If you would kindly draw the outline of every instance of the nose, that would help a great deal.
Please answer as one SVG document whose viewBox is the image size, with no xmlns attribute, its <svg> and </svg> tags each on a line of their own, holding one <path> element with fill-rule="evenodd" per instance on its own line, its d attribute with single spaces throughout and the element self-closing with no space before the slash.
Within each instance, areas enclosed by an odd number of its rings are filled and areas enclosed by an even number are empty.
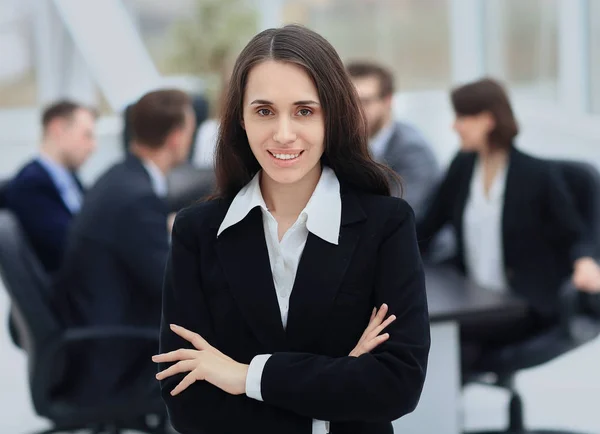
<svg viewBox="0 0 600 434">
<path fill-rule="evenodd" d="M 296 135 L 293 130 L 293 126 L 291 120 L 286 116 L 281 116 L 278 121 L 277 128 L 272 139 L 276 142 L 283 145 L 294 142 L 296 139 Z"/>
</svg>

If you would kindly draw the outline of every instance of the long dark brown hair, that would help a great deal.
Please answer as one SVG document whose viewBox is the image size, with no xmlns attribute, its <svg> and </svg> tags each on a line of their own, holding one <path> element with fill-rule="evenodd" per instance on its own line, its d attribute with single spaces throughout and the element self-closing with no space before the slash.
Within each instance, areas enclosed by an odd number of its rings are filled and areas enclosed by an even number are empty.
<svg viewBox="0 0 600 434">
<path fill-rule="evenodd" d="M 244 187 L 261 168 L 250 147 L 246 133 L 242 126 L 244 92 L 250 70 L 259 63 L 269 60 L 293 63 L 303 68 L 314 81 L 325 116 L 325 133 L 324 152 L 321 162 L 333 169 L 341 183 L 359 191 L 382 195 L 390 195 L 390 179 L 397 179 L 392 171 L 385 166 L 375 162 L 369 154 L 366 121 L 360 105 L 356 91 L 347 74 L 340 58 L 329 42 L 317 33 L 298 25 L 288 25 L 281 28 L 265 30 L 254 37 L 241 52 L 234 66 L 225 103 L 221 115 L 221 122 L 216 150 L 215 163 L 217 197 L 232 198 Z"/>
</svg>

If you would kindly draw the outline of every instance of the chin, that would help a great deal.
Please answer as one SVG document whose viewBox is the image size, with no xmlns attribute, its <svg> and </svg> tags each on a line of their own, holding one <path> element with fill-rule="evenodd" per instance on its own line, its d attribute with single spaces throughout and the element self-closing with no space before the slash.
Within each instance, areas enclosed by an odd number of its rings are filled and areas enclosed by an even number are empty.
<svg viewBox="0 0 600 434">
<path fill-rule="evenodd" d="M 278 184 L 293 184 L 299 182 L 310 172 L 306 170 L 292 169 L 283 169 L 263 168 L 263 172 L 273 181 Z"/>
</svg>

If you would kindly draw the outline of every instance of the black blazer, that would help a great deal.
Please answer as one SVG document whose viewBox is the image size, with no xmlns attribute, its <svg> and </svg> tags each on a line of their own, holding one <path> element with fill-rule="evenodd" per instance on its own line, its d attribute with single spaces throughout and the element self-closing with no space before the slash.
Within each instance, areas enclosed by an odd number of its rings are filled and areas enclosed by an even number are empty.
<svg viewBox="0 0 600 434">
<path fill-rule="evenodd" d="M 73 223 L 63 265 L 56 279 L 55 304 L 66 324 L 70 326 L 103 325 L 123 325 L 153 327 L 159 332 L 162 280 L 169 248 L 169 236 L 167 230 L 167 207 L 165 201 L 158 197 L 153 190 L 150 177 L 140 161 L 130 154 L 125 161 L 114 166 L 105 173 L 89 191 L 83 206 Z M 137 359 L 141 350 L 128 342 L 124 344 L 109 342 L 105 353 L 84 350 L 90 357 L 90 369 L 96 367 L 81 384 L 89 394 L 100 399 L 111 395 L 111 387 L 117 387 L 117 381 L 127 381 L 125 374 L 128 369 L 133 372 L 135 363 L 150 363 L 147 358 L 141 362 Z M 154 346 L 149 352 L 157 351 Z"/>
<path fill-rule="evenodd" d="M 537 313 L 546 316 L 554 316 L 558 307 L 558 294 L 561 284 L 571 276 L 573 263 L 577 258 L 594 255 L 595 247 L 575 206 L 566 184 L 555 164 L 526 154 L 513 147 L 510 152 L 505 190 L 502 224 L 503 255 L 507 280 L 512 290 L 526 299 Z M 452 262 L 465 273 L 463 227 L 463 214 L 470 191 L 470 186 L 477 155 L 473 153 L 459 152 L 452 162 L 424 218 L 416 227 L 422 250 L 426 250 L 433 236 L 446 223 L 452 224 L 457 234 L 457 253 Z"/>
<path fill-rule="evenodd" d="M 58 270 L 62 261 L 68 233 L 73 217 L 71 210 L 65 204 L 56 185 L 47 171 L 36 159 L 25 165 L 6 187 L 5 196 L 6 206 L 16 215 L 26 234 L 36 255 L 48 273 L 53 273 Z M 83 192 L 82 184 L 77 177 L 73 175 L 75 182 Z"/>
<path fill-rule="evenodd" d="M 261 385 L 263 403 L 244 396 L 232 396 L 206 382 L 197 382 L 179 396 L 173 397 L 169 393 L 183 377 L 179 376 L 161 381 L 162 392 L 173 425 L 180 433 L 218 433 L 311 434 L 312 419 L 330 420 L 332 432 L 337 434 L 354 433 L 374 434 L 393 433 L 391 422 L 414 409 L 419 399 L 425 376 L 430 340 L 423 268 L 416 240 L 413 212 L 403 199 L 347 192 L 342 195 L 342 222 L 339 246 L 334 246 L 309 233 L 297 274 L 291 298 L 287 329 L 283 329 L 270 268 L 260 209 L 256 207 L 244 220 L 215 237 L 231 202 L 218 200 L 196 205 L 179 213 L 174 227 L 171 254 L 167 265 L 163 297 L 163 316 L 161 328 L 161 353 L 190 346 L 168 329 L 172 322 L 199 333 L 218 349 L 239 362 L 247 364 L 258 354 L 273 354 L 264 368 Z M 367 325 L 372 308 L 386 302 L 398 319 L 389 327 L 390 339 L 371 353 L 358 358 L 348 357 Z"/>
</svg>

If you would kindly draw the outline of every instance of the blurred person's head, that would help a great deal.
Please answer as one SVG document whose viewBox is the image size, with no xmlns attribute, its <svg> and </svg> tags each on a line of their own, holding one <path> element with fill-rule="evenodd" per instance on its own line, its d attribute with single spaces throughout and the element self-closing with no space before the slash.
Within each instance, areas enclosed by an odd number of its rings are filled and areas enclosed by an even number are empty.
<svg viewBox="0 0 600 434">
<path fill-rule="evenodd" d="M 384 127 L 392 121 L 392 102 L 394 91 L 394 77 L 390 70 L 383 66 L 374 62 L 362 61 L 357 61 L 347 64 L 346 68 L 356 89 L 368 122 L 369 137 L 372 138 Z"/>
<path fill-rule="evenodd" d="M 196 121 L 191 98 L 183 91 L 172 89 L 165 89 L 150 92 L 141 97 L 132 107 L 129 114 L 129 118 L 132 136 L 131 141 L 131 152 L 140 157 L 150 159 L 165 173 L 187 160 L 193 140 L 196 125 Z"/>
<path fill-rule="evenodd" d="M 506 91 L 500 83 L 490 78 L 486 78 L 463 85 L 454 89 L 451 93 L 451 99 L 456 118 L 453 127 L 460 137 L 462 150 L 484 152 L 502 150 L 507 150 L 512 146 L 513 140 L 518 134 L 518 126 Z"/>
<path fill-rule="evenodd" d="M 43 133 L 42 146 L 42 152 L 55 161 L 70 170 L 77 170 L 84 164 L 96 147 L 95 130 L 96 115 L 94 110 L 71 101 L 63 100 L 50 105 L 43 110 L 42 117 L 42 129 Z"/>
<path fill-rule="evenodd" d="M 371 159 L 368 150 L 366 124 L 354 89 L 334 48 L 320 35 L 301 26 L 290 25 L 281 28 L 265 30 L 254 37 L 241 52 L 234 66 L 222 115 L 216 153 L 216 173 L 219 196 L 232 197 L 262 169 L 261 185 L 307 185 L 319 180 L 322 163 L 333 169 L 340 181 L 360 190 L 389 195 L 389 185 L 385 170 Z"/>
</svg>

